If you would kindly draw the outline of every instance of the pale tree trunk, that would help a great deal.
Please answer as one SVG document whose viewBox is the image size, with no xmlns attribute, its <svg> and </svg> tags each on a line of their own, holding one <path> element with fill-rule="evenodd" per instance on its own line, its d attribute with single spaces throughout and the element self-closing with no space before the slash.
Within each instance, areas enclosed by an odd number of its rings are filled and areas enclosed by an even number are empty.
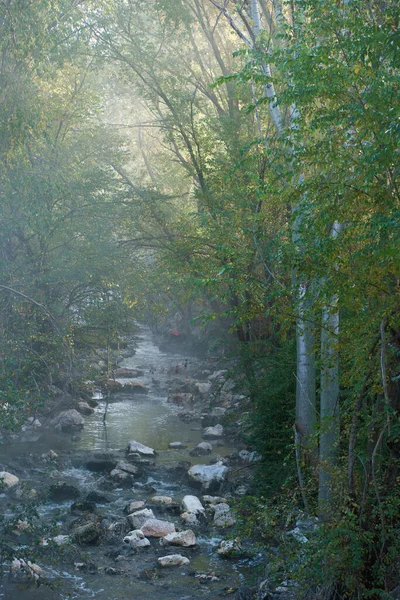
<svg viewBox="0 0 400 600">
<path fill-rule="evenodd" d="M 319 490 L 318 499 L 319 513 L 321 517 L 328 517 L 330 512 L 332 493 L 332 475 L 336 459 L 339 436 L 339 355 L 338 351 L 339 329 L 339 319 L 338 298 L 335 294 L 331 299 L 329 305 L 324 307 L 322 313 L 321 352 L 321 382 L 320 405 L 320 418 L 321 422 L 319 458 Z M 335 239 L 341 231 L 341 225 L 335 221 L 330 233 L 331 237 Z"/>
</svg>

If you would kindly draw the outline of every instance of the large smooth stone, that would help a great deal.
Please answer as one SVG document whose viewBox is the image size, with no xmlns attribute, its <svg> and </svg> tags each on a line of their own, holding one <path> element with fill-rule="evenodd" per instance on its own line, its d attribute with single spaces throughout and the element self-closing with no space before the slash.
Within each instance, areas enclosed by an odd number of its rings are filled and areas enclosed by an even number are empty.
<svg viewBox="0 0 400 600">
<path fill-rule="evenodd" d="M 168 506 L 172 505 L 173 501 L 172 497 L 166 496 L 157 495 L 152 497 L 149 500 L 149 502 L 166 506 Z"/>
<path fill-rule="evenodd" d="M 145 508 L 145 502 L 143 501 L 132 501 L 125 507 L 124 512 L 128 514 L 129 515 L 135 512 Z"/>
<path fill-rule="evenodd" d="M 158 558 L 158 564 L 162 567 L 181 566 L 190 564 L 190 563 L 189 559 L 178 554 L 173 554 L 175 555 L 169 555 L 162 557 Z"/>
<path fill-rule="evenodd" d="M 162 540 L 164 545 L 170 545 L 186 547 L 190 547 L 196 545 L 196 536 L 192 530 L 187 530 L 179 532 L 167 534 Z"/>
<path fill-rule="evenodd" d="M 10 489 L 18 485 L 19 483 L 19 478 L 16 476 L 6 471 L 0 471 L 0 490 L 3 486 L 9 489 Z"/>
<path fill-rule="evenodd" d="M 150 542 L 145 536 L 141 530 L 134 530 L 129 532 L 123 539 L 125 544 L 132 548 L 137 548 L 146 547 L 150 546 Z"/>
<path fill-rule="evenodd" d="M 69 409 L 71 410 L 64 411 L 58 414 L 50 423 L 51 427 L 58 431 L 73 431 L 82 429 L 84 427 L 85 421 L 82 415 L 78 411 L 74 409 Z"/>
<path fill-rule="evenodd" d="M 201 442 L 193 449 L 189 452 L 190 456 L 199 456 L 208 455 L 212 453 L 213 448 L 211 444 L 207 442 Z"/>
<path fill-rule="evenodd" d="M 182 508 L 185 512 L 192 513 L 196 515 L 201 514 L 205 515 L 205 508 L 197 497 L 193 495 L 186 495 L 182 501 Z"/>
<path fill-rule="evenodd" d="M 200 484 L 204 490 L 209 490 L 213 488 L 218 488 L 222 482 L 226 479 L 229 469 L 220 461 L 212 465 L 195 465 L 189 469 L 188 474 L 190 479 L 193 483 Z"/>
<path fill-rule="evenodd" d="M 145 536 L 161 538 L 164 537 L 170 533 L 175 533 L 175 525 L 171 522 L 160 520 L 153 518 L 149 518 L 151 519 L 146 520 L 144 524 L 140 528 Z"/>
<path fill-rule="evenodd" d="M 223 430 L 223 426 L 220 424 L 218 424 L 213 427 L 207 427 L 204 431 L 202 435 L 205 438 L 219 438 L 223 436 L 224 431 Z"/>
<path fill-rule="evenodd" d="M 118 462 L 118 463 L 115 468 L 119 470 L 123 471 L 132 475 L 136 475 L 139 471 L 138 467 L 130 463 L 123 461 Z"/>
<path fill-rule="evenodd" d="M 140 455 L 149 457 L 150 456 L 155 456 L 156 454 L 155 450 L 138 442 L 134 440 L 132 440 L 128 442 L 127 453 L 130 454 L 138 454 Z"/>
<path fill-rule="evenodd" d="M 84 401 L 79 401 L 77 407 L 78 412 L 82 414 L 83 415 L 89 415 L 94 413 L 94 409 L 91 407 L 90 407 L 88 403 Z"/>
<path fill-rule="evenodd" d="M 136 529 L 140 529 L 142 525 L 149 519 L 155 519 L 155 515 L 151 509 L 143 508 L 145 509 L 140 510 L 128 515 L 128 520 L 131 525 Z"/>
</svg>

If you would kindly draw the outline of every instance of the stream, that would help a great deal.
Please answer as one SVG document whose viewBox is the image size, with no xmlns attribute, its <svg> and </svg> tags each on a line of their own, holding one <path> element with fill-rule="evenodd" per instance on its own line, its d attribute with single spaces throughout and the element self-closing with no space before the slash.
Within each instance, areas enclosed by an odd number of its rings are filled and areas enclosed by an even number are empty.
<svg viewBox="0 0 400 600">
<path fill-rule="evenodd" d="M 50 585 L 35 586 L 12 581 L 6 572 L 0 584 L 0 597 L 9 600 L 52 600 L 95 598 L 99 600 L 157 599 L 180 600 L 229 597 L 245 583 L 254 564 L 249 558 L 225 559 L 215 552 L 221 540 L 229 537 L 230 529 L 223 530 L 213 527 L 212 521 L 195 531 L 198 544 L 193 548 L 163 547 L 158 539 L 152 538 L 150 547 L 128 552 L 122 541 L 127 532 L 124 508 L 131 501 L 148 501 L 154 495 L 170 496 L 176 506 L 187 493 L 201 498 L 202 492 L 190 486 L 186 473 L 189 464 L 207 464 L 213 459 L 230 455 L 236 448 L 226 440 L 212 442 L 214 452 L 209 456 L 192 457 L 188 452 L 203 440 L 201 421 L 180 419 L 182 408 L 168 401 L 168 389 L 171 384 L 183 384 L 193 377 L 204 382 L 213 369 L 200 359 L 175 352 L 178 347 L 174 344 L 168 352 L 161 351 L 155 343 L 149 329 L 141 325 L 135 354 L 122 362 L 120 367 L 139 370 L 142 374 L 134 380 L 147 388 L 148 394 L 123 391 L 112 394 L 104 423 L 105 399 L 98 395 L 98 405 L 92 415 L 86 416 L 84 429 L 77 435 L 46 430 L 36 437 L 18 436 L 13 442 L 0 445 L 0 461 L 11 472 L 16 474 L 27 488 L 35 488 L 40 499 L 36 508 L 39 522 L 54 526 L 54 535 L 71 533 L 71 524 L 78 516 L 71 513 L 72 499 L 56 502 L 49 500 L 46 491 L 52 483 L 60 481 L 73 485 L 80 490 L 82 501 L 91 492 L 103 495 L 105 500 L 97 502 L 96 513 L 103 517 L 107 525 L 117 523 L 113 536 L 100 543 L 61 547 L 53 552 L 33 554 L 32 560 L 41 566 Z M 108 474 L 87 469 L 87 461 L 95 457 L 125 460 L 125 448 L 131 439 L 156 449 L 156 457 L 140 466 L 140 476 L 128 487 L 118 487 L 110 481 Z M 155 517 L 173 522 L 179 531 L 189 528 L 180 519 L 179 512 L 151 504 Z M 181 554 L 191 561 L 187 566 L 159 568 L 157 558 L 168 554 Z M 44 543 L 39 536 L 34 541 L 28 532 L 16 533 L 14 547 Z M 10 499 L 4 492 L 0 497 L 0 506 L 6 519 L 13 516 Z M 50 463 L 42 458 L 50 449 L 58 454 L 57 460 Z M 183 442 L 185 449 L 169 449 L 170 442 Z M 222 489 L 223 494 L 229 499 L 229 490 Z M 132 380 L 119 379 L 122 384 Z"/>
</svg>

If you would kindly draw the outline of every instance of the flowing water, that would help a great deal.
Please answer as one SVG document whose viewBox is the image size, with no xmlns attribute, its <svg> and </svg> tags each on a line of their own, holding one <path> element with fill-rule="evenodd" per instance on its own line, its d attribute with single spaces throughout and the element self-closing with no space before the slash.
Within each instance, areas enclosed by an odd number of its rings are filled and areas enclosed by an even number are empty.
<svg viewBox="0 0 400 600">
<path fill-rule="evenodd" d="M 198 375 L 203 365 L 200 359 L 170 352 L 163 352 L 154 344 L 151 332 L 142 326 L 135 354 L 121 363 L 122 367 L 140 370 L 143 374 L 135 380 L 145 384 L 148 394 L 121 392 L 112 395 L 108 407 L 105 425 L 103 419 L 106 403 L 103 398 L 93 414 L 85 418 L 85 427 L 78 437 L 65 434 L 46 433 L 34 442 L 17 440 L 0 448 L 0 460 L 12 470 L 13 465 L 20 478 L 35 488 L 50 485 L 54 479 L 73 484 L 86 494 L 91 491 L 103 491 L 110 502 L 97 508 L 110 522 L 124 522 L 123 508 L 130 500 L 145 500 L 154 495 L 169 495 L 179 503 L 185 494 L 199 495 L 199 492 L 190 487 L 184 473 L 175 469 L 180 461 L 206 462 L 210 459 L 190 457 L 189 450 L 202 441 L 200 421 L 183 422 L 179 417 L 180 409 L 167 400 L 169 384 L 183 384 L 194 373 Z M 213 600 L 227 595 L 240 586 L 249 567 L 247 560 L 232 562 L 217 556 L 216 548 L 221 539 L 228 534 L 209 527 L 198 536 L 196 549 L 161 548 L 158 540 L 152 539 L 150 549 L 142 549 L 135 554 L 126 554 L 115 560 L 122 550 L 124 533 L 112 544 L 106 544 L 81 546 L 78 550 L 64 552 L 64 558 L 55 558 L 52 566 L 45 567 L 46 576 L 55 587 L 18 586 L 5 578 L 0 587 L 0 598 L 11 600 L 39 599 L 43 600 L 96 598 L 100 600 L 137 600 L 141 599 L 186 600 L 205 597 Z M 94 473 L 85 468 L 85 460 L 95 454 L 111 454 L 123 459 L 122 452 L 132 438 L 153 448 L 159 453 L 153 461 L 145 466 L 143 475 L 129 488 L 110 487 L 104 474 Z M 68 534 L 71 500 L 59 503 L 45 501 L 37 508 L 41 521 L 58 525 L 60 532 Z M 157 568 L 157 556 L 180 553 L 190 559 L 190 566 L 165 569 Z M 43 465 L 37 457 L 52 448 L 63 458 L 59 469 L 54 473 L 47 463 Z M 172 515 L 153 508 L 156 517 L 174 521 L 178 527 L 184 528 L 178 515 Z M 215 444 L 213 456 L 225 456 L 235 449 L 228 444 Z M 74 569 L 74 562 L 84 562 L 89 565 L 89 572 L 83 573 Z M 180 450 L 169 449 L 168 444 L 173 441 L 183 442 L 188 448 Z M 7 517 L 7 499 L 4 494 L 0 499 Z M 38 560 L 44 567 L 46 562 Z"/>
</svg>

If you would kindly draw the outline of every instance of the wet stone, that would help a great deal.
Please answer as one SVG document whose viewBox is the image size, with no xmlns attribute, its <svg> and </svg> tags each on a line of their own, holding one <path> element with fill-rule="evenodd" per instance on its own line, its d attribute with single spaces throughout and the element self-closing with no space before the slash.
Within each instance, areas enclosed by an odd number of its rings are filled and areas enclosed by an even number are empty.
<svg viewBox="0 0 400 600">
<path fill-rule="evenodd" d="M 56 483 L 50 486 L 48 493 L 50 499 L 56 502 L 61 502 L 67 500 L 77 499 L 80 495 L 80 491 L 74 486 L 70 484 L 62 482 L 64 483 Z"/>
<path fill-rule="evenodd" d="M 126 513 L 129 515 L 144 508 L 145 508 L 145 502 L 143 501 L 132 501 L 125 506 L 124 511 Z"/>
<path fill-rule="evenodd" d="M 140 510 L 128 515 L 128 522 L 136 529 L 140 529 L 143 524 L 149 519 L 154 519 L 155 515 L 151 509 L 143 508 L 145 509 Z"/>
<path fill-rule="evenodd" d="M 190 560 L 187 558 L 181 555 L 177 554 L 173 554 L 158 558 L 158 564 L 162 567 L 170 567 L 186 565 L 190 564 Z"/>
<path fill-rule="evenodd" d="M 92 512 L 92 513 L 96 511 L 96 504 L 93 502 L 87 501 L 80 501 L 76 502 L 71 505 L 71 513 L 76 514 L 83 512 Z"/>
</svg>

